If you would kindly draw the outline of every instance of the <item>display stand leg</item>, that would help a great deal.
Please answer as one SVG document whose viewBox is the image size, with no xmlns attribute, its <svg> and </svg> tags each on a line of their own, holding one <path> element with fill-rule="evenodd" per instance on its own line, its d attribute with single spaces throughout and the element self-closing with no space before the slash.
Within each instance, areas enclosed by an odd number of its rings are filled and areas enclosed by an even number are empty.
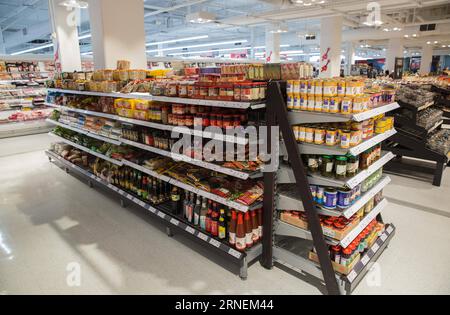
<svg viewBox="0 0 450 315">
<path fill-rule="evenodd" d="M 69 173 L 69 168 L 68 169 L 66 166 L 65 171 L 68 175 L 70 172 Z"/>
<path fill-rule="evenodd" d="M 126 204 L 124 200 L 122 199 L 120 199 L 120 204 L 122 208 L 126 208 Z"/>
<path fill-rule="evenodd" d="M 174 236 L 172 229 L 170 227 L 166 226 L 166 232 L 167 236 L 172 237 Z"/>
<path fill-rule="evenodd" d="M 436 165 L 435 174 L 434 173 L 433 184 L 435 186 L 441 186 L 442 176 L 445 169 L 446 165 L 445 163 L 439 163 L 439 161 Z"/>
<path fill-rule="evenodd" d="M 95 187 L 94 186 L 91 180 L 88 180 L 88 186 L 91 188 Z"/>
<path fill-rule="evenodd" d="M 247 258 L 245 257 L 241 260 L 240 265 L 240 278 L 243 280 L 247 280 L 248 272 L 247 274 L 248 269 Z"/>
</svg>

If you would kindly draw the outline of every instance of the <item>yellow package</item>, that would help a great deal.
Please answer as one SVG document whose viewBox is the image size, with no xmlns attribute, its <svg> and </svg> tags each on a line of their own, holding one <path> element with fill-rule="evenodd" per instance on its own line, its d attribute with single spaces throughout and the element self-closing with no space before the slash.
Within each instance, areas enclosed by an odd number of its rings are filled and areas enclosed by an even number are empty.
<svg viewBox="0 0 450 315">
<path fill-rule="evenodd" d="M 150 102 L 147 100 L 134 100 L 134 108 L 137 110 L 148 110 L 150 106 Z"/>
</svg>

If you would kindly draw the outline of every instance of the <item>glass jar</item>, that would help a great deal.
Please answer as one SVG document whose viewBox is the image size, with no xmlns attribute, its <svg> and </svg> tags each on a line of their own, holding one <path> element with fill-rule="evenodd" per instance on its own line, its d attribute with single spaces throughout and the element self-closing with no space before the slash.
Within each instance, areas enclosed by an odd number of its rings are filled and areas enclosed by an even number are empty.
<svg viewBox="0 0 450 315">
<path fill-rule="evenodd" d="M 325 143 L 325 130 L 321 128 L 316 128 L 315 130 L 314 143 L 318 145 L 321 145 Z"/>
<path fill-rule="evenodd" d="M 359 165 L 359 158 L 355 156 L 351 155 L 347 155 L 347 170 L 346 172 L 348 177 L 352 177 L 356 175 L 358 173 Z"/>
<path fill-rule="evenodd" d="M 317 156 L 315 155 L 308 155 L 308 169 L 310 173 L 317 173 L 319 170 L 319 161 Z"/>
<path fill-rule="evenodd" d="M 332 156 L 324 155 L 326 156 L 322 156 L 321 173 L 322 176 L 327 177 L 333 177 L 334 161 Z"/>
<path fill-rule="evenodd" d="M 347 169 L 347 158 L 344 156 L 340 156 L 336 157 L 336 178 L 339 179 L 345 179 L 347 174 L 346 175 Z"/>
</svg>

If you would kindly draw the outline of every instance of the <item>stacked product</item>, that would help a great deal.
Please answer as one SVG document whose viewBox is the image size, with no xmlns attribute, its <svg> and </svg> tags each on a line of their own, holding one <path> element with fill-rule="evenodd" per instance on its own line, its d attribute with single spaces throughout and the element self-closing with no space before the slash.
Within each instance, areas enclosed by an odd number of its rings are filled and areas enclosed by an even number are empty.
<svg viewBox="0 0 450 315">
<path fill-rule="evenodd" d="M 358 145 L 364 141 L 371 138 L 376 134 L 382 134 L 393 129 L 394 123 L 393 117 L 385 117 L 384 115 L 380 115 L 361 122 L 334 123 L 322 124 L 305 124 L 293 126 L 294 136 L 298 142 L 320 145 L 333 146 L 339 145 L 342 149 L 347 149 Z"/>
<path fill-rule="evenodd" d="M 340 114 L 345 114 L 360 113 L 387 103 L 393 103 L 395 92 L 392 88 L 379 91 L 365 91 L 365 85 L 363 80 L 356 80 L 332 79 L 328 80 L 316 79 L 308 80 L 290 80 L 287 84 L 287 106 L 289 110 L 298 110 Z"/>
<path fill-rule="evenodd" d="M 140 200 L 153 205 L 164 205 L 167 211 L 212 237 L 241 251 L 248 249 L 260 242 L 262 235 L 262 209 L 249 210 L 245 214 L 229 207 L 220 204 L 210 199 L 182 189 L 169 183 L 127 166 L 118 166 L 102 160 L 64 143 L 54 143 L 51 150 L 68 161 L 87 170 L 107 183 L 135 196 Z"/>
</svg>

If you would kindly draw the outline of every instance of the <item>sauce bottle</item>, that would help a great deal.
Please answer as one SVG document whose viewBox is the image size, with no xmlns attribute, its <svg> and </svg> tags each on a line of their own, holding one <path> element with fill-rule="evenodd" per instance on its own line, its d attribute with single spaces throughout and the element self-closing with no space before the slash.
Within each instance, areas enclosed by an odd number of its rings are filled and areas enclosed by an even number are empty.
<svg viewBox="0 0 450 315">
<path fill-rule="evenodd" d="M 196 204 L 194 208 L 193 215 L 193 217 L 194 225 L 198 226 L 200 222 L 200 218 L 201 204 L 201 197 L 199 196 L 197 196 Z"/>
<path fill-rule="evenodd" d="M 174 214 L 178 215 L 180 211 L 180 194 L 178 188 L 179 187 L 173 186 L 170 197 L 171 201 L 171 212 Z M 144 181 L 145 179 L 145 183 L 147 183 L 147 180 L 145 176 Z"/>
<path fill-rule="evenodd" d="M 217 204 L 215 203 L 213 203 L 213 210 L 211 216 L 211 232 L 210 232 L 212 236 L 217 237 L 218 235 L 218 227 L 219 213 L 217 209 Z"/>
<path fill-rule="evenodd" d="M 235 210 L 232 210 L 231 213 L 231 218 L 229 224 L 229 242 L 231 245 L 235 245 L 236 243 L 236 237 L 237 219 L 237 215 Z"/>
<path fill-rule="evenodd" d="M 236 235 L 236 239 L 235 246 L 236 244 L 236 249 L 240 251 L 244 251 L 246 247 L 246 242 L 245 238 L 246 235 L 244 225 L 244 221 L 243 214 L 238 212 L 237 216 Z"/>
<path fill-rule="evenodd" d="M 251 211 L 250 212 L 252 229 L 252 239 L 254 243 L 258 242 L 259 238 L 259 226 L 257 216 L 257 211 L 255 210 Z"/>
<path fill-rule="evenodd" d="M 222 240 L 226 238 L 226 227 L 225 214 L 225 210 L 223 209 L 220 210 L 220 215 L 218 225 L 218 238 Z"/>
<path fill-rule="evenodd" d="M 253 236 L 252 229 L 253 231 L 252 226 L 250 214 L 249 212 L 246 212 L 244 216 L 245 237 L 246 247 L 249 248 L 252 246 L 253 246 L 253 243 L 252 234 Z"/>
<path fill-rule="evenodd" d="M 210 199 L 208 202 L 208 208 L 205 221 L 205 228 L 206 232 L 211 233 L 211 218 L 213 209 L 212 208 L 212 202 Z"/>
<path fill-rule="evenodd" d="M 203 198 L 202 205 L 200 212 L 200 227 L 202 230 L 206 230 L 206 219 L 208 210 L 207 203 L 207 199 L 205 198 Z"/>
</svg>

